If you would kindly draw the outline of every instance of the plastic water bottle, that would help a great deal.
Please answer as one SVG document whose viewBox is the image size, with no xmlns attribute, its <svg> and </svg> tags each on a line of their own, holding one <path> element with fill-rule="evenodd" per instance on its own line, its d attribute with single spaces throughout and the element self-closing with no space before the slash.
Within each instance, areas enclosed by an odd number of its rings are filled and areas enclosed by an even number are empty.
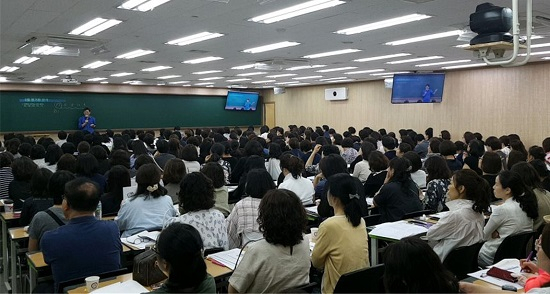
<svg viewBox="0 0 550 294">
<path fill-rule="evenodd" d="M 99 201 L 95 211 L 94 216 L 97 218 L 95 219 L 101 220 L 102 218 L 102 206 L 101 201 Z"/>
</svg>

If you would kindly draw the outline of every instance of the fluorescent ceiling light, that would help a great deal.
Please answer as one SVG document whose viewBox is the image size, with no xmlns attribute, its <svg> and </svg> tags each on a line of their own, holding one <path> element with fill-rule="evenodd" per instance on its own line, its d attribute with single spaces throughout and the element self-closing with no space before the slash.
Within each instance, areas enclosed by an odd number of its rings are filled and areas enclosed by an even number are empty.
<svg viewBox="0 0 550 294">
<path fill-rule="evenodd" d="M 283 74 L 271 75 L 265 77 L 267 78 L 275 78 L 284 77 L 295 76 L 298 74 L 292 74 L 288 73 L 290 74 Z"/>
<path fill-rule="evenodd" d="M 225 35 L 220 33 L 200 32 L 202 33 L 195 34 L 188 36 L 169 41 L 164 44 L 183 46 L 207 40 L 223 36 Z"/>
<path fill-rule="evenodd" d="M 200 58 L 196 59 L 188 60 L 181 63 L 190 64 L 196 64 L 208 62 L 218 60 L 224 59 L 221 57 L 210 56 L 208 57 Z"/>
<path fill-rule="evenodd" d="M 95 78 L 91 78 L 86 81 L 90 81 L 93 82 L 96 81 L 102 81 L 107 79 L 108 78 L 101 77 L 97 77 Z"/>
<path fill-rule="evenodd" d="M 221 70 L 211 70 L 207 71 L 194 72 L 191 74 L 197 75 L 201 75 L 215 73 L 219 73 L 224 71 Z"/>
<path fill-rule="evenodd" d="M 152 10 L 156 7 L 161 5 L 171 0 L 128 0 L 123 3 L 119 6 L 116 8 L 125 9 L 139 11 L 143 12 Z"/>
<path fill-rule="evenodd" d="M 454 66 L 442 67 L 442 69 L 458 69 L 463 68 L 478 67 L 487 66 L 487 64 L 485 63 L 477 63 L 475 64 L 458 65 Z"/>
<path fill-rule="evenodd" d="M 236 79 L 226 80 L 226 82 L 238 82 L 245 81 L 249 81 L 252 79 L 246 78 L 242 78 L 240 79 Z"/>
<path fill-rule="evenodd" d="M 365 70 L 357 71 L 347 72 L 343 74 L 352 74 L 350 75 L 357 74 L 361 74 L 372 73 L 384 71 L 384 69 L 374 69 L 370 70 Z"/>
<path fill-rule="evenodd" d="M 178 81 L 174 82 L 169 82 L 169 84 L 182 84 L 189 83 L 189 81 Z"/>
<path fill-rule="evenodd" d="M 101 81 L 100 84 L 107 84 L 110 82 L 106 81 Z"/>
<path fill-rule="evenodd" d="M 34 47 L 31 54 L 42 55 L 49 55 L 60 50 L 64 49 L 64 47 L 56 46 L 43 45 L 35 49 Z"/>
<path fill-rule="evenodd" d="M 283 41 L 284 42 L 280 42 L 266 45 L 247 49 L 246 49 L 241 52 L 248 53 L 259 53 L 278 49 L 283 48 L 295 46 L 300 44 L 302 44 L 297 42 Z"/>
<path fill-rule="evenodd" d="M 385 43 L 385 45 L 389 45 L 394 46 L 412 43 L 424 41 L 429 40 L 454 36 L 460 35 L 462 32 L 462 30 L 452 30 L 454 31 L 450 31 L 439 33 L 433 34 L 410 38 Z"/>
<path fill-rule="evenodd" d="M 12 72 L 19 69 L 19 67 L 15 67 L 5 66 L 1 68 L 0 67 L 0 72 Z"/>
<path fill-rule="evenodd" d="M 216 83 L 213 82 L 206 82 L 202 83 L 196 83 L 195 85 L 199 86 L 208 85 L 212 85 Z"/>
<path fill-rule="evenodd" d="M 301 83 L 303 82 L 289 85 L 287 86 L 299 86 L 306 85 L 310 85 L 310 83 Z"/>
<path fill-rule="evenodd" d="M 65 70 L 60 72 L 57 74 L 64 75 L 71 75 L 82 71 L 79 70 Z"/>
<path fill-rule="evenodd" d="M 268 24 L 291 18 L 309 13 L 320 10 L 332 7 L 342 4 L 346 3 L 345 1 L 333 0 L 314 0 L 292 6 L 265 14 L 252 18 L 247 21 L 249 21 Z"/>
<path fill-rule="evenodd" d="M 397 53 L 399 54 L 394 54 L 378 56 L 373 57 L 363 58 L 354 60 L 352 61 L 359 62 L 364 62 L 380 60 L 387 59 L 395 58 L 400 57 L 409 56 L 412 54 L 406 53 Z"/>
<path fill-rule="evenodd" d="M 358 49 L 341 49 L 343 50 L 339 50 L 326 52 L 315 54 L 303 56 L 303 58 L 311 58 L 309 59 L 316 58 L 326 57 L 330 56 L 339 55 L 357 52 L 362 51 Z"/>
<path fill-rule="evenodd" d="M 209 78 L 205 78 L 197 79 L 201 81 L 217 80 L 225 78 L 223 77 L 207 77 Z"/>
<path fill-rule="evenodd" d="M 109 28 L 121 23 L 122 21 L 114 19 L 96 18 L 84 24 L 69 32 L 69 34 L 74 35 L 78 35 L 91 36 L 96 34 Z"/>
<path fill-rule="evenodd" d="M 252 76 L 265 74 L 268 72 L 249 72 L 251 73 L 247 73 L 237 74 L 237 76 Z"/>
<path fill-rule="evenodd" d="M 169 66 L 156 66 L 154 67 L 147 68 L 140 70 L 143 71 L 150 72 L 163 70 L 168 69 L 173 67 Z"/>
<path fill-rule="evenodd" d="M 315 71 L 318 72 L 323 73 L 330 72 L 341 71 L 353 69 L 355 69 L 358 67 L 343 67 L 339 68 L 326 69 Z"/>
<path fill-rule="evenodd" d="M 32 57 L 24 56 L 14 61 L 13 63 L 18 64 L 29 64 L 35 61 L 41 59 L 37 57 Z"/>
<path fill-rule="evenodd" d="M 120 77 L 132 75 L 135 73 L 125 72 L 120 73 L 113 74 L 110 76 L 116 77 Z"/>
<path fill-rule="evenodd" d="M 8 81 L 6 77 L 0 77 L 0 82 L 7 82 Z"/>
<path fill-rule="evenodd" d="M 288 82 L 282 82 L 274 83 L 277 85 L 284 85 L 297 84 L 301 82 L 298 81 L 292 81 Z"/>
<path fill-rule="evenodd" d="M 291 78 L 294 80 L 299 80 L 312 79 L 321 78 L 324 76 L 318 75 L 316 76 L 307 76 L 301 77 Z"/>
<path fill-rule="evenodd" d="M 540 59 L 546 60 L 550 60 L 550 57 L 544 57 Z"/>
<path fill-rule="evenodd" d="M 95 62 L 88 64 L 82 67 L 82 68 L 86 68 L 93 69 L 106 65 L 111 63 L 113 62 L 107 61 L 95 61 Z"/>
<path fill-rule="evenodd" d="M 382 76 L 398 74 L 410 73 L 407 71 L 402 71 L 398 72 L 389 72 L 377 73 L 369 74 L 372 76 Z"/>
<path fill-rule="evenodd" d="M 462 44 L 454 46 L 456 48 L 465 48 L 470 47 L 470 44 L 468 43 L 466 44 Z"/>
<path fill-rule="evenodd" d="M 300 66 L 292 67 L 285 69 L 288 71 L 292 71 L 306 69 L 322 68 L 328 66 L 326 65 L 309 65 L 305 66 Z"/>
<path fill-rule="evenodd" d="M 355 79 L 345 79 L 341 80 L 334 80 L 328 81 L 326 82 L 331 83 L 346 82 L 355 81 Z"/>
<path fill-rule="evenodd" d="M 142 84 L 142 83 L 141 81 L 133 80 L 131 81 L 126 81 L 122 83 L 125 84 L 132 84 L 130 85 Z"/>
<path fill-rule="evenodd" d="M 543 43 L 539 44 L 533 44 L 532 43 L 531 48 L 539 48 L 546 47 L 550 47 L 550 43 Z"/>
<path fill-rule="evenodd" d="M 336 77 L 332 78 L 321 79 L 318 81 L 326 81 L 339 80 L 348 79 L 348 77 Z"/>
<path fill-rule="evenodd" d="M 412 14 L 371 23 L 359 26 L 348 28 L 334 32 L 338 34 L 350 35 L 379 29 L 393 26 L 421 20 L 433 17 L 432 16 L 421 14 Z"/>
<path fill-rule="evenodd" d="M 156 52 L 157 51 L 149 50 L 138 49 L 133 51 L 114 57 L 118 59 L 130 59 L 146 55 L 151 54 Z"/>
<path fill-rule="evenodd" d="M 181 77 L 181 75 L 169 75 L 165 76 L 157 77 L 157 79 L 168 79 Z"/>
<path fill-rule="evenodd" d="M 54 79 L 58 77 L 57 75 L 46 75 L 48 76 L 44 76 L 38 79 L 42 80 L 47 80 Z"/>
<path fill-rule="evenodd" d="M 540 52 L 531 52 L 530 55 L 532 56 L 543 55 L 550 54 L 550 51 L 542 51 Z M 524 54 L 518 54 L 518 56 L 526 56 L 526 53 L 522 53 Z"/>
<path fill-rule="evenodd" d="M 255 64 L 248 64 L 246 65 L 236 66 L 231 68 L 231 69 L 242 70 L 252 68 L 256 67 L 255 66 Z"/>
<path fill-rule="evenodd" d="M 432 66 L 445 65 L 449 64 L 464 63 L 472 61 L 470 60 L 456 60 L 454 61 L 449 61 L 433 63 L 424 64 L 414 65 L 417 67 L 427 67 Z"/>
<path fill-rule="evenodd" d="M 440 59 L 445 58 L 442 56 L 429 56 L 425 57 L 422 57 L 410 59 L 400 60 L 396 61 L 386 62 L 386 64 L 399 64 L 415 62 L 422 61 L 438 59 Z"/>
<path fill-rule="evenodd" d="M 44 81 L 40 79 L 36 79 L 31 82 L 36 83 L 41 83 Z"/>
<path fill-rule="evenodd" d="M 261 81 L 256 81 L 252 82 L 252 84 L 256 84 L 271 83 L 277 81 L 275 80 L 265 80 Z"/>
</svg>

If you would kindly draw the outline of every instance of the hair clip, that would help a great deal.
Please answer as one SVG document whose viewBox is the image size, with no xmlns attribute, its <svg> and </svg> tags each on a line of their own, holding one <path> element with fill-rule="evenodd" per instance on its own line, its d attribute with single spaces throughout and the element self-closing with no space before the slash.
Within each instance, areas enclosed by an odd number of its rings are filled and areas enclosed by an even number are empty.
<svg viewBox="0 0 550 294">
<path fill-rule="evenodd" d="M 357 198 L 355 199 L 360 199 L 358 194 L 350 194 L 349 197 L 350 199 Z"/>
<path fill-rule="evenodd" d="M 152 192 L 156 191 L 158 188 L 158 184 L 154 184 L 156 185 L 150 186 L 147 187 L 147 191 Z"/>
</svg>

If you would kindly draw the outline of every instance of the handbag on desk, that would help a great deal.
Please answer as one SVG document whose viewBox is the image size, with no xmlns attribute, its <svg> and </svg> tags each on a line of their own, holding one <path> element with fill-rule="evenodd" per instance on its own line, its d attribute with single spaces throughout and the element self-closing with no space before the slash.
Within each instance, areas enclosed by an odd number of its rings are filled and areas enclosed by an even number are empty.
<svg viewBox="0 0 550 294">
<path fill-rule="evenodd" d="M 168 278 L 155 264 L 157 259 L 157 255 L 154 250 L 148 249 L 147 250 L 139 254 L 134 257 L 133 279 L 142 285 L 149 286 L 160 282 Z"/>
</svg>

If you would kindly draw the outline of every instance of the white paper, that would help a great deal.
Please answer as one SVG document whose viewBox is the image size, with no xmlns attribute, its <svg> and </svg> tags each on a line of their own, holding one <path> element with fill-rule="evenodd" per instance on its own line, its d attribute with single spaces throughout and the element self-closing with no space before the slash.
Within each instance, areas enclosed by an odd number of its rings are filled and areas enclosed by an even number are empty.
<svg viewBox="0 0 550 294">
<path fill-rule="evenodd" d="M 524 288 L 521 285 L 497 278 L 489 276 L 486 276 L 486 274 L 489 269 L 485 269 L 472 273 L 467 274 L 470 276 L 484 281 L 501 287 L 504 285 L 511 285 L 517 288 L 518 290 Z M 494 265 L 488 267 L 490 268 L 494 266 L 498 268 L 512 272 L 512 273 L 521 274 L 520 263 L 518 259 L 505 259 L 500 262 Z"/>
<path fill-rule="evenodd" d="M 93 293 L 141 293 L 150 292 L 147 289 L 137 282 L 133 280 L 129 280 L 124 282 L 119 282 L 114 284 L 99 288 L 99 289 L 93 291 Z"/>
<path fill-rule="evenodd" d="M 313 213 L 318 214 L 317 206 L 308 206 L 310 207 L 305 207 L 306 210 Z"/>
<path fill-rule="evenodd" d="M 373 198 L 366 198 L 366 201 L 369 206 L 372 206 L 373 204 Z"/>
<path fill-rule="evenodd" d="M 157 238 L 160 233 L 159 231 L 147 232 L 149 231 L 143 231 L 141 232 L 133 235 L 126 238 L 121 238 L 121 242 L 131 247 L 132 248 L 136 248 L 141 250 L 151 246 L 155 245 L 156 241 Z"/>
<path fill-rule="evenodd" d="M 123 200 L 125 200 L 134 195 L 137 189 L 137 185 L 135 186 L 123 187 Z"/>
<path fill-rule="evenodd" d="M 444 211 L 442 212 L 441 212 L 429 215 L 429 217 L 436 217 L 441 218 L 448 215 L 451 212 L 449 211 Z"/>
<path fill-rule="evenodd" d="M 401 240 L 403 238 L 420 234 L 425 233 L 429 230 L 422 226 L 411 224 L 406 221 L 398 221 L 396 222 L 384 223 L 376 226 L 369 234 L 371 236 L 397 240 Z"/>
<path fill-rule="evenodd" d="M 139 233 L 136 235 L 142 238 L 146 238 L 150 240 L 156 241 L 159 235 L 160 235 L 160 231 L 154 231 L 150 232 L 148 231 L 144 231 Z"/>
<path fill-rule="evenodd" d="M 244 250 L 241 254 L 241 249 L 237 248 L 226 251 L 224 251 L 213 254 L 207 256 L 207 258 L 212 260 L 225 266 L 231 269 L 231 270 L 235 270 L 236 266 L 242 261 L 242 259 L 245 253 Z M 240 253 L 240 259 L 237 261 L 238 258 Z"/>
</svg>

